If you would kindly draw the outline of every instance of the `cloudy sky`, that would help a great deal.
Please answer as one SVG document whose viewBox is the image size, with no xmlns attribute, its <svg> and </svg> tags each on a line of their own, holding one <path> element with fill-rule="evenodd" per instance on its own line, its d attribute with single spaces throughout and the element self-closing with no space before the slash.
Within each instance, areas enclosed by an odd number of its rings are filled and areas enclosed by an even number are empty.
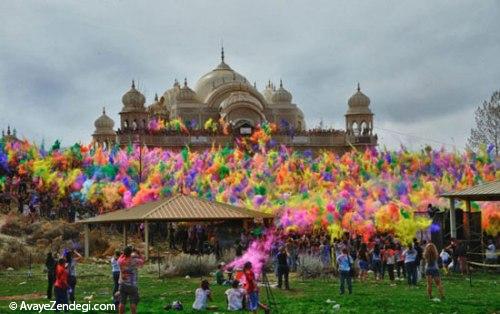
<svg viewBox="0 0 500 314">
<path fill-rule="evenodd" d="M 357 81 L 371 100 L 371 107 L 375 114 L 375 125 L 381 144 L 394 149 L 401 144 L 417 149 L 426 144 L 462 149 L 472 126 L 474 108 L 500 87 L 500 1 L 289 1 L 127 1 L 17 1 L 1 0 L 0 5 L 0 127 L 5 128 L 9 124 L 17 128 L 19 135 L 39 142 L 43 139 L 48 143 L 60 138 L 66 146 L 78 141 L 88 142 L 96 119 L 105 105 L 111 118 L 118 122 L 122 96 L 128 89 L 133 78 L 150 103 L 156 93 L 162 93 L 172 85 L 175 78 L 185 78 L 193 87 L 198 78 L 218 64 L 221 39 L 225 45 L 227 63 L 262 89 L 269 78 L 277 83 L 280 78 L 304 112 L 309 127 L 315 127 L 322 118 L 325 125 L 343 129 L 347 99 L 353 94 Z"/>
</svg>

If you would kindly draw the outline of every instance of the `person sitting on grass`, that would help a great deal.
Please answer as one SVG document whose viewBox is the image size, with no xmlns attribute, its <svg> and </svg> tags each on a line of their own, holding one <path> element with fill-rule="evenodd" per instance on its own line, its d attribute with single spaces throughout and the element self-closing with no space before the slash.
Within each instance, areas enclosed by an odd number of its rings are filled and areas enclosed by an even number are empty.
<svg viewBox="0 0 500 314">
<path fill-rule="evenodd" d="M 248 260 L 244 265 L 243 270 L 244 286 L 247 297 L 247 304 L 248 310 L 256 314 L 259 307 L 263 309 L 267 314 L 269 312 L 269 308 L 265 305 L 259 302 L 258 288 L 255 277 L 255 274 L 252 269 L 252 263 Z"/>
<path fill-rule="evenodd" d="M 225 264 L 224 263 L 220 263 L 219 262 L 217 271 L 215 273 L 216 283 L 219 285 L 229 285 L 229 283 L 224 277 L 224 268 Z"/>
<path fill-rule="evenodd" d="M 65 266 L 65 262 L 66 262 L 64 258 L 60 258 L 56 266 L 55 271 L 55 278 L 54 289 L 56 300 L 56 306 L 60 304 L 68 304 L 68 280 L 69 274 Z M 56 310 L 58 312 L 57 307 Z"/>
<path fill-rule="evenodd" d="M 441 299 L 444 299 L 444 289 L 443 289 L 440 277 L 438 265 L 438 252 L 436 247 L 433 243 L 429 243 L 425 248 L 423 255 L 426 263 L 426 268 L 425 272 L 427 279 L 427 290 L 429 298 L 432 300 L 432 281 L 434 281 L 440 293 Z"/>
<path fill-rule="evenodd" d="M 348 254 L 348 250 L 345 246 L 343 249 L 342 247 L 342 253 L 341 255 L 337 257 L 338 271 L 339 269 L 340 279 L 340 295 L 344 294 L 345 290 L 345 283 L 347 280 L 347 283 L 349 294 L 352 294 L 352 285 L 351 272 L 350 272 L 352 265 L 353 267 L 353 262 L 352 257 Z"/>
<path fill-rule="evenodd" d="M 201 283 L 200 288 L 197 288 L 195 292 L 195 300 L 192 306 L 193 310 L 206 310 L 208 305 L 208 301 L 212 301 L 211 295 L 211 291 L 209 286 L 209 282 L 206 280 L 202 280 Z"/>
<path fill-rule="evenodd" d="M 245 290 L 239 287 L 239 283 L 236 279 L 232 283 L 232 288 L 229 289 L 225 291 L 225 293 L 227 297 L 226 299 L 229 312 L 230 311 L 238 311 L 243 309 L 243 301 L 245 294 Z"/>
</svg>

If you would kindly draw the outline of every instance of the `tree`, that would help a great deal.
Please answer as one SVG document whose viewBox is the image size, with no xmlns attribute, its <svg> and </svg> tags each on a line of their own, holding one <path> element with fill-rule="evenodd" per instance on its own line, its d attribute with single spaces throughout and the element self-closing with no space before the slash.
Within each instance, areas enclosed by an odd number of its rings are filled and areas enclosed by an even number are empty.
<svg viewBox="0 0 500 314">
<path fill-rule="evenodd" d="M 471 130 L 471 134 L 468 140 L 468 144 L 473 150 L 477 150 L 481 145 L 494 145 L 495 152 L 497 157 L 499 156 L 500 134 L 500 90 L 493 93 L 489 101 L 484 101 L 482 105 L 477 108 L 475 112 L 475 117 L 476 127 Z"/>
</svg>

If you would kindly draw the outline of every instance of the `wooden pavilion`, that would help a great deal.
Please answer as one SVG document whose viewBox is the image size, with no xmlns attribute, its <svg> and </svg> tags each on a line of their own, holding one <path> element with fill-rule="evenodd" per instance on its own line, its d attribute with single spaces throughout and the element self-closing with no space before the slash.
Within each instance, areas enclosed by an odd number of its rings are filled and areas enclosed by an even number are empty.
<svg viewBox="0 0 500 314">
<path fill-rule="evenodd" d="M 118 223 L 123 223 L 123 241 L 126 246 L 127 242 L 127 223 L 144 223 L 144 228 L 145 256 L 147 260 L 149 256 L 149 223 L 154 222 L 207 222 L 237 220 L 243 221 L 244 225 L 254 221 L 259 221 L 267 225 L 271 224 L 274 217 L 273 215 L 218 202 L 214 202 L 192 196 L 180 195 L 176 195 L 171 197 L 162 199 L 133 207 L 114 211 L 83 220 L 78 221 L 79 224 L 84 224 L 84 247 L 85 257 L 89 257 L 89 225 L 93 224 Z"/>
<path fill-rule="evenodd" d="M 477 185 L 467 189 L 459 191 L 452 191 L 439 195 L 442 197 L 449 198 L 450 202 L 450 235 L 453 239 L 457 237 L 455 206 L 455 201 L 460 200 L 465 202 L 466 208 L 464 214 L 467 214 L 468 219 L 466 219 L 467 224 L 464 226 L 467 238 L 470 242 L 471 234 L 470 230 L 471 204 L 472 201 L 500 201 L 500 180 L 498 180 Z"/>
</svg>

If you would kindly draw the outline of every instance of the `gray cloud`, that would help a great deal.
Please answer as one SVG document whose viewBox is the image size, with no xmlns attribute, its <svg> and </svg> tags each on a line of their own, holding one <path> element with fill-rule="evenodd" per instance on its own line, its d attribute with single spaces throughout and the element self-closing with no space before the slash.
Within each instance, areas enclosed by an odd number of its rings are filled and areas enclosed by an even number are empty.
<svg viewBox="0 0 500 314">
<path fill-rule="evenodd" d="M 363 90 L 371 99 L 381 141 L 389 147 L 396 147 L 401 143 L 417 149 L 426 142 L 462 148 L 473 124 L 473 108 L 489 97 L 492 91 L 499 88 L 498 56 L 500 52 L 500 6 L 498 1 L 411 2 L 391 1 L 384 2 L 284 1 L 160 1 L 156 2 L 112 1 L 89 1 L 74 3 L 62 1 L 1 1 L 0 9 L 0 126 L 15 125 L 21 134 L 38 141 L 61 139 L 67 144 L 77 141 L 89 142 L 94 122 L 104 104 L 116 122 L 121 105 L 121 96 L 129 87 L 131 78 L 135 78 L 150 102 L 155 92 L 162 93 L 172 85 L 174 79 L 186 77 L 191 85 L 218 63 L 219 43 L 223 38 L 229 65 L 262 88 L 269 78 L 276 82 L 281 78 L 305 113 L 309 126 L 315 126 L 322 118 L 326 124 L 342 128 L 347 101 L 359 80 Z"/>
</svg>

